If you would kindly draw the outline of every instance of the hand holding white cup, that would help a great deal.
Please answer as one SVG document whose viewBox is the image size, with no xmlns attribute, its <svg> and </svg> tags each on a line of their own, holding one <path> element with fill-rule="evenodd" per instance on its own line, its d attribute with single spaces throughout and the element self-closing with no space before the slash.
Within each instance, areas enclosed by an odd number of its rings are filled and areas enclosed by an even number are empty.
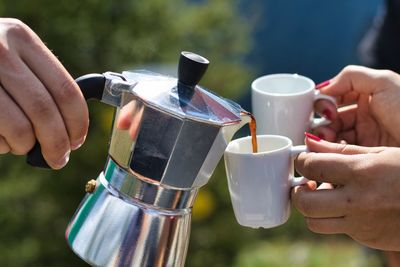
<svg viewBox="0 0 400 267">
<path fill-rule="evenodd" d="M 258 153 L 252 153 L 252 142 L 250 136 L 234 140 L 230 142 L 224 154 L 225 164 L 228 181 L 229 190 L 234 211 L 238 223 L 246 227 L 259 228 L 269 228 L 281 225 L 287 221 L 290 215 L 291 208 L 290 201 L 290 191 L 292 187 L 305 183 L 309 180 L 303 177 L 294 177 L 294 159 L 298 154 L 307 150 L 305 146 L 293 146 L 291 140 L 287 137 L 275 135 L 257 135 L 258 147 Z"/>
</svg>

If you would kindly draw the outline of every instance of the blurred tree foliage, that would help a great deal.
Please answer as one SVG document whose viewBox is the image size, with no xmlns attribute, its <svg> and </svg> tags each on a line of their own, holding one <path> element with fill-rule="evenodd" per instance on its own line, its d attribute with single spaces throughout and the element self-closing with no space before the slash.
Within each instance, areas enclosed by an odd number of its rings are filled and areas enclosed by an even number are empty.
<svg viewBox="0 0 400 267">
<path fill-rule="evenodd" d="M 0 16 L 18 18 L 31 27 L 57 56 L 74 77 L 92 72 L 117 71 L 156 64 L 169 64 L 175 68 L 180 50 L 187 50 L 199 53 L 210 59 L 211 65 L 202 84 L 226 97 L 235 98 L 244 89 L 248 88 L 251 71 L 241 61 L 251 45 L 248 24 L 241 17 L 234 0 L 195 1 L 173 0 L 148 0 L 144 1 L 126 0 L 59 0 L 1 0 L 0 5 Z M 89 103 L 91 123 L 87 141 L 81 149 L 72 153 L 70 163 L 60 171 L 39 170 L 26 165 L 24 158 L 6 155 L 0 157 L 0 266 L 47 266 L 88 266 L 71 252 L 64 239 L 64 232 L 67 224 L 84 195 L 84 186 L 87 180 L 95 178 L 102 169 L 107 155 L 108 136 L 112 119 L 112 109 L 97 103 Z M 254 231 L 248 231 L 236 225 L 231 209 L 224 170 L 220 164 L 210 185 L 205 187 L 198 202 L 199 207 L 195 214 L 187 266 L 230 266 L 234 256 L 242 243 L 256 235 Z"/>
</svg>

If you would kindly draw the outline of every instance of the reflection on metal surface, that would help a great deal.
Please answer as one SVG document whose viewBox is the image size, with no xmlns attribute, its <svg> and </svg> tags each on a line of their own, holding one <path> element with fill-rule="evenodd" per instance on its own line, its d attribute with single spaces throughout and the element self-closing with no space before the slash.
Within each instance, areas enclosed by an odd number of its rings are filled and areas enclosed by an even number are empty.
<svg viewBox="0 0 400 267">
<path fill-rule="evenodd" d="M 190 228 L 190 220 L 191 216 L 190 209 L 161 210 L 156 207 L 131 199 L 127 201 L 116 195 L 117 191 L 110 188 L 106 178 L 102 172 L 97 181 L 99 185 L 95 192 L 86 196 L 70 223 L 66 233 L 67 240 L 73 251 L 90 264 L 94 266 L 111 266 L 115 267 L 130 266 L 140 267 L 145 266 L 183 266 L 187 250 Z"/>
<path fill-rule="evenodd" d="M 121 198 L 128 199 L 138 200 L 143 203 L 166 209 L 183 209 L 192 207 L 199 188 L 182 189 L 169 187 L 166 187 L 158 183 L 151 182 L 150 180 L 146 181 L 141 179 L 133 173 L 128 173 L 118 165 L 111 158 L 107 162 L 105 170 L 105 178 L 109 185 L 109 187 L 115 190 Z"/>
</svg>

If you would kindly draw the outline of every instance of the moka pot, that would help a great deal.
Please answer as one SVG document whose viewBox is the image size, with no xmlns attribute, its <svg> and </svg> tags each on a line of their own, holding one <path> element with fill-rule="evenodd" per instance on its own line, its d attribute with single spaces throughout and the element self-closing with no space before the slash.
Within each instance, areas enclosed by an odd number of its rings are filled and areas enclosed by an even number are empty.
<svg viewBox="0 0 400 267">
<path fill-rule="evenodd" d="M 209 61 L 203 57 L 190 52 L 181 52 L 178 69 L 178 79 L 146 71 L 125 71 L 121 73 L 107 72 L 103 74 L 90 74 L 76 79 L 86 99 L 95 98 L 116 108 L 115 119 L 124 107 L 132 110 L 132 123 L 136 129 L 133 136 L 126 130 L 121 130 L 113 125 L 105 169 L 99 174 L 98 178 L 87 185 L 87 193 L 69 224 L 66 233 L 67 242 L 73 251 L 85 261 L 93 266 L 122 267 L 184 267 L 189 240 L 191 220 L 191 210 L 199 188 L 206 184 L 222 156 L 225 149 L 235 132 L 250 120 L 249 115 L 237 104 L 221 97 L 197 85 L 207 68 Z M 40 145 L 38 144 L 27 157 L 30 164 L 38 166 L 47 166 L 40 152 Z"/>
</svg>

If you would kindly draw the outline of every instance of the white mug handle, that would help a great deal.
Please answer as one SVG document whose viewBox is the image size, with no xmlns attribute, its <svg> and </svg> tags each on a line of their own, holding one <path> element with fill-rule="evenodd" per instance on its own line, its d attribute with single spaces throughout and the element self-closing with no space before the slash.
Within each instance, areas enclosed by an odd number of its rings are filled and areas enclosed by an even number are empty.
<svg viewBox="0 0 400 267">
<path fill-rule="evenodd" d="M 314 102 L 318 100 L 323 99 L 329 101 L 336 106 L 336 101 L 333 97 L 323 94 L 321 94 L 319 90 L 314 90 Z M 314 118 L 311 125 L 311 129 L 313 129 L 320 126 L 324 126 L 330 124 L 331 122 L 331 121 L 325 118 Z"/>
<path fill-rule="evenodd" d="M 292 160 L 299 154 L 303 152 L 307 152 L 309 151 L 307 147 L 308 146 L 302 145 L 298 146 L 291 147 L 291 156 Z M 302 176 L 300 177 L 296 177 L 293 175 L 291 175 L 290 179 L 291 183 L 291 187 L 292 187 L 304 184 L 308 182 L 309 180 L 306 178 Z"/>
</svg>

